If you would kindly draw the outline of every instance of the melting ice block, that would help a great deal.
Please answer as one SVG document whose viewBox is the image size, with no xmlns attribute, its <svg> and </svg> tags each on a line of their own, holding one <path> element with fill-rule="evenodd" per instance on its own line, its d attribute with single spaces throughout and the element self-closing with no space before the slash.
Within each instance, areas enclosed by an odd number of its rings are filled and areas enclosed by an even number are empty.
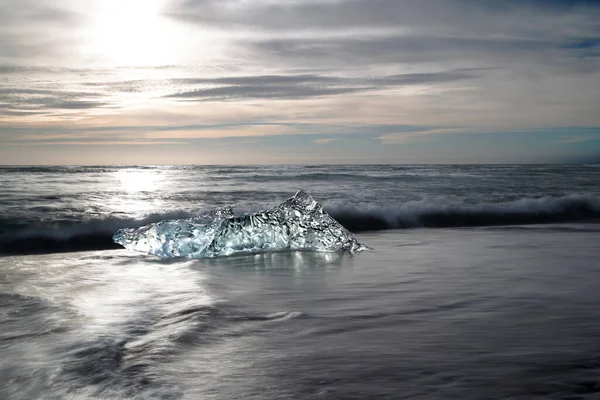
<svg viewBox="0 0 600 400">
<path fill-rule="evenodd" d="M 188 219 L 163 221 L 134 229 L 122 229 L 113 234 L 113 240 L 128 249 L 159 256 L 163 258 L 179 257 L 194 258 L 211 258 L 242 253 L 287 250 L 308 250 L 324 252 L 336 252 L 340 251 L 355 252 L 369 249 L 357 241 L 355 236 L 324 211 L 322 206 L 304 191 L 300 191 L 283 203 L 271 209 L 247 215 L 234 215 L 230 207 L 216 209 L 205 215 Z"/>
</svg>

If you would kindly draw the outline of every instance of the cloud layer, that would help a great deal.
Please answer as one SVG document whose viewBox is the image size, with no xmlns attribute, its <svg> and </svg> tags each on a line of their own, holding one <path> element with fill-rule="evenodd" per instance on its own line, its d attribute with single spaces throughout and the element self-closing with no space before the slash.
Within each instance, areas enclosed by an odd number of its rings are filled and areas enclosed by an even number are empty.
<svg viewBox="0 0 600 400">
<path fill-rule="evenodd" d="M 84 5 L 74 0 L 58 0 L 50 4 L 31 0 L 0 0 L 0 141 L 1 147 L 52 144 L 57 152 L 60 144 L 159 144 L 176 146 L 182 142 L 237 137 L 269 137 L 272 153 L 287 154 L 297 152 L 292 135 L 310 135 L 306 142 L 321 149 L 338 146 L 351 162 L 359 149 L 373 151 L 367 158 L 377 161 L 379 149 L 360 144 L 360 149 L 343 147 L 345 142 L 357 146 L 356 136 L 397 149 L 415 142 L 429 147 L 428 160 L 443 159 L 444 148 L 434 144 L 463 134 L 487 140 L 511 132 L 549 132 L 539 140 L 552 141 L 558 160 L 560 145 L 571 158 L 578 143 L 598 145 L 600 121 L 600 2 L 588 0 L 509 0 L 501 2 L 489 0 L 159 0 L 140 1 L 92 0 Z M 274 137 L 289 138 L 289 147 L 275 142 Z M 307 163 L 312 150 L 304 150 Z M 564 129 L 559 138 L 553 132 Z"/>
</svg>

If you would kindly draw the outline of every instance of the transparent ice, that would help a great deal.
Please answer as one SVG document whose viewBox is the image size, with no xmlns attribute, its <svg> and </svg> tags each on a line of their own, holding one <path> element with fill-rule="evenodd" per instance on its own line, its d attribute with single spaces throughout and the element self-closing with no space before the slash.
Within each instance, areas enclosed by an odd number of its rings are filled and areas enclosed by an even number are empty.
<svg viewBox="0 0 600 400">
<path fill-rule="evenodd" d="M 324 211 L 322 206 L 309 195 L 301 190 L 285 202 L 271 209 L 247 215 L 234 215 L 230 207 L 216 209 L 205 215 L 188 219 L 163 221 L 134 229 L 130 228 L 117 231 L 113 236 L 114 241 L 128 249 L 158 256 L 164 258 L 178 257 L 195 258 L 211 258 L 243 253 L 289 250 L 309 250 L 323 252 L 356 252 L 369 249 L 357 241 L 355 236 Z"/>
</svg>

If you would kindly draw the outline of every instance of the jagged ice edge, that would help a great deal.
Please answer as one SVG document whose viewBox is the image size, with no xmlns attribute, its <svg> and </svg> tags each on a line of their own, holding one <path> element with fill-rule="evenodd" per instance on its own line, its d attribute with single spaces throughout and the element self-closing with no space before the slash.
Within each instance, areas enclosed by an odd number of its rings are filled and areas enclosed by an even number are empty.
<svg viewBox="0 0 600 400">
<path fill-rule="evenodd" d="M 113 240 L 128 249 L 165 258 L 177 257 L 194 258 L 211 258 L 236 254 L 288 250 L 308 250 L 324 252 L 334 252 L 343 251 L 354 253 L 369 249 L 357 241 L 354 235 L 324 211 L 323 207 L 302 189 L 292 197 L 283 203 L 271 209 L 248 215 L 235 215 L 230 207 L 218 208 L 203 216 L 180 220 L 168 220 L 147 225 L 136 229 L 132 228 L 121 229 L 113 235 Z"/>
</svg>

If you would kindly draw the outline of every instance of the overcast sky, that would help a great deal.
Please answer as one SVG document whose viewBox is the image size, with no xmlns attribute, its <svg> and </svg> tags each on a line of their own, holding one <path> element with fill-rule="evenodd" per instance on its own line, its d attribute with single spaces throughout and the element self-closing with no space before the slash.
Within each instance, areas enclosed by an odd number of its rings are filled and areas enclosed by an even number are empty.
<svg viewBox="0 0 600 400">
<path fill-rule="evenodd" d="M 372 163 L 449 163 L 600 162 L 600 1 L 567 0 L 0 0 L 0 164 L 121 164 Z"/>
</svg>

